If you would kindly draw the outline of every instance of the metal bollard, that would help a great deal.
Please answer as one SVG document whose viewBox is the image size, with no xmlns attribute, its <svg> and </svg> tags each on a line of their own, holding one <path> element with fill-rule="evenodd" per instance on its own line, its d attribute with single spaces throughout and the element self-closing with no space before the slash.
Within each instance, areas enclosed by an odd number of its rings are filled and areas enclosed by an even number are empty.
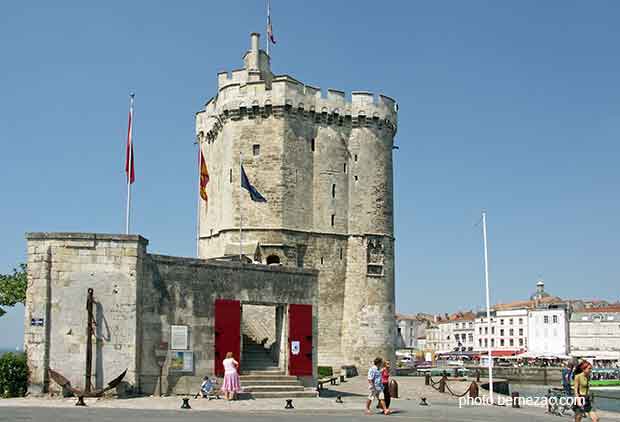
<svg viewBox="0 0 620 422">
<path fill-rule="evenodd" d="M 285 409 L 294 409 L 293 402 L 292 404 L 293 400 L 291 399 L 286 399 L 286 402 Z"/>
<path fill-rule="evenodd" d="M 430 373 L 426 373 L 425 376 L 425 385 L 430 385 Z"/>
<path fill-rule="evenodd" d="M 469 397 L 474 398 L 480 397 L 479 396 L 479 388 L 476 382 L 475 381 L 470 384 L 470 385 L 468 393 Z"/>
<path fill-rule="evenodd" d="M 441 379 L 439 385 L 439 392 L 444 393 L 446 393 L 445 392 L 447 377 L 444 375 Z"/>
<path fill-rule="evenodd" d="M 511 396 L 512 400 L 512 407 L 515 408 L 520 408 L 519 399 L 520 396 L 518 392 L 512 392 Z"/>
<path fill-rule="evenodd" d="M 181 409 L 191 409 L 191 407 L 189 403 L 189 397 L 184 397 L 186 398 L 182 398 L 182 402 Z"/>
</svg>

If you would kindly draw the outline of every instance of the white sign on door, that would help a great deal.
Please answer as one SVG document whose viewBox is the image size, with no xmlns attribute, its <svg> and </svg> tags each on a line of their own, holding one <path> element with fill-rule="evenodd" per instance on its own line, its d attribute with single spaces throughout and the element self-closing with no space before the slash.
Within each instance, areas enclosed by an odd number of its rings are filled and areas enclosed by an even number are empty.
<svg viewBox="0 0 620 422">
<path fill-rule="evenodd" d="M 300 352 L 300 342 L 298 341 L 292 341 L 291 344 L 291 353 L 294 355 L 298 355 Z"/>
</svg>

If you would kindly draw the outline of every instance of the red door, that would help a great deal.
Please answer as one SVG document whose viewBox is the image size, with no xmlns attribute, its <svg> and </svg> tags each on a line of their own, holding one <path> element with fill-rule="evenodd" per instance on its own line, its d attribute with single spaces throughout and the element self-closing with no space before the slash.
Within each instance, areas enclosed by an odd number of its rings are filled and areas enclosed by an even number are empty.
<svg viewBox="0 0 620 422">
<path fill-rule="evenodd" d="M 312 305 L 296 304 L 291 304 L 289 307 L 289 342 L 288 346 L 289 350 L 289 374 L 297 376 L 312 376 L 313 369 L 312 324 Z"/>
<path fill-rule="evenodd" d="M 215 299 L 215 328 L 214 332 L 215 336 L 215 372 L 216 376 L 224 376 L 224 370 L 222 362 L 228 352 L 232 352 L 235 359 L 240 363 L 240 342 L 241 306 L 239 301 L 222 299 Z"/>
</svg>

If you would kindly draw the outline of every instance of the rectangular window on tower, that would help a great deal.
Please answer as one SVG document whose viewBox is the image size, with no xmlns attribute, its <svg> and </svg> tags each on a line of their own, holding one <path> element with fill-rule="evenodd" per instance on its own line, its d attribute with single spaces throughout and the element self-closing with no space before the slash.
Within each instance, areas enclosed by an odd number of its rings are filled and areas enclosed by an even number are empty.
<svg viewBox="0 0 620 422">
<path fill-rule="evenodd" d="M 229 180 L 231 184 L 233 181 L 232 169 L 230 169 L 229 174 Z"/>
<path fill-rule="evenodd" d="M 335 198 L 336 190 L 336 185 L 334 184 L 332 184 L 332 188 L 331 192 L 332 198 Z"/>
<path fill-rule="evenodd" d="M 311 151 L 314 152 L 315 150 L 315 140 L 313 137 L 311 140 Z"/>
<path fill-rule="evenodd" d="M 260 145 L 258 144 L 254 144 L 253 147 L 253 156 L 255 156 L 255 157 L 260 155 Z"/>
<path fill-rule="evenodd" d="M 345 162 L 343 166 L 343 171 L 346 175 L 347 171 L 347 163 Z"/>
<path fill-rule="evenodd" d="M 331 216 L 331 226 L 333 227 L 335 224 L 335 216 L 333 213 Z"/>
</svg>

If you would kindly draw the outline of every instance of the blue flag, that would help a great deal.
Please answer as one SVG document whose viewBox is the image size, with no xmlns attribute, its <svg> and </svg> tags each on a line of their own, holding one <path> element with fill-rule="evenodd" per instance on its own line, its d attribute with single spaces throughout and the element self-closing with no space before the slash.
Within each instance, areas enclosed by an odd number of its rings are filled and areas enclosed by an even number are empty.
<svg viewBox="0 0 620 422">
<path fill-rule="evenodd" d="M 250 194 L 252 201 L 259 202 L 267 202 L 267 200 L 259 193 L 255 187 L 251 185 L 243 167 L 241 164 L 241 187 L 247 189 Z"/>
</svg>

